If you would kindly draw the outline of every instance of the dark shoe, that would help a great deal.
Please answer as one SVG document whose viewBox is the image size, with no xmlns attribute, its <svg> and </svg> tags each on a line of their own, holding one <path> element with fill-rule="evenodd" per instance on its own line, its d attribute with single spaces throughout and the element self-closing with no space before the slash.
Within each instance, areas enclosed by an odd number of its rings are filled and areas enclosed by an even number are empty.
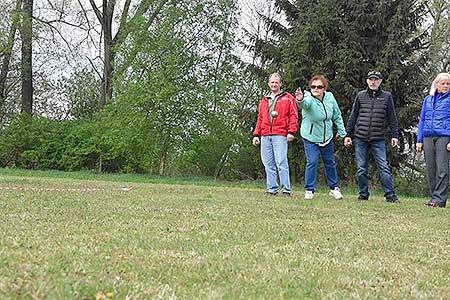
<svg viewBox="0 0 450 300">
<path fill-rule="evenodd" d="M 271 197 L 272 196 L 277 196 L 278 192 L 265 192 L 265 196 Z"/>
<path fill-rule="evenodd" d="M 387 196 L 386 198 L 386 202 L 393 203 L 400 203 L 400 201 L 397 197 L 396 195 L 391 195 L 393 196 Z"/>
<path fill-rule="evenodd" d="M 431 201 L 427 201 L 429 202 L 424 203 L 425 206 L 437 208 L 444 208 L 445 206 L 445 204 L 439 204 Z"/>
<path fill-rule="evenodd" d="M 291 193 L 289 192 L 284 192 L 282 193 L 284 197 L 291 197 Z"/>
<path fill-rule="evenodd" d="M 368 201 L 368 196 L 365 196 L 359 195 L 358 200 L 361 201 Z"/>
</svg>

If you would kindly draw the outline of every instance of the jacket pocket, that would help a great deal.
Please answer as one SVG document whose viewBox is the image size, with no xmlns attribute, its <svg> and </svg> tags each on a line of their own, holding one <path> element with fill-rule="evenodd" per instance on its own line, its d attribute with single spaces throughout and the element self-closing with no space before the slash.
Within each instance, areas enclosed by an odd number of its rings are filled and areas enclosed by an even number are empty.
<svg viewBox="0 0 450 300">
<path fill-rule="evenodd" d="M 313 125 L 315 124 L 311 123 L 309 134 L 311 135 L 313 130 Z"/>
</svg>

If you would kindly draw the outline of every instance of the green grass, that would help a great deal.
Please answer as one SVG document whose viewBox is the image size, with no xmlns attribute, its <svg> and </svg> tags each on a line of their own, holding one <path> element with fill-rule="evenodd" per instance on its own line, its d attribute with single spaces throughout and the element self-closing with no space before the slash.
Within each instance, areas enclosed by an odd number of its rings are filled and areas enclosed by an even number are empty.
<svg viewBox="0 0 450 300">
<path fill-rule="evenodd" d="M 401 198 L 401 204 L 388 204 L 379 196 L 372 197 L 366 204 L 355 201 L 356 196 L 344 190 L 344 201 L 334 201 L 325 193 L 317 193 L 313 201 L 304 201 L 300 192 L 291 199 L 280 197 L 265 198 L 260 183 L 243 185 L 204 180 L 164 183 L 164 179 L 147 179 L 143 176 L 129 177 L 74 173 L 34 172 L 11 170 L 0 170 L 0 299 L 94 299 L 112 291 L 114 299 L 447 299 L 450 294 L 450 239 L 449 210 L 425 208 L 421 203 L 426 199 Z M 121 189 L 132 186 L 131 192 Z"/>
</svg>

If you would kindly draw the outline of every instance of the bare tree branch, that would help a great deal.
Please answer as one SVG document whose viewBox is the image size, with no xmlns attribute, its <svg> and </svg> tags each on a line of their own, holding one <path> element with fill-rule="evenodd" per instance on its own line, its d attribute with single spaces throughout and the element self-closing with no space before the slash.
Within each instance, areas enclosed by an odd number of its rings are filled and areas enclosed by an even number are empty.
<svg viewBox="0 0 450 300">
<path fill-rule="evenodd" d="M 94 1 L 95 0 L 89 0 L 89 2 L 90 2 L 93 9 L 97 17 L 97 18 L 101 24 L 103 28 L 104 24 L 104 21 L 103 16 L 99 9 L 96 5 Z"/>
</svg>

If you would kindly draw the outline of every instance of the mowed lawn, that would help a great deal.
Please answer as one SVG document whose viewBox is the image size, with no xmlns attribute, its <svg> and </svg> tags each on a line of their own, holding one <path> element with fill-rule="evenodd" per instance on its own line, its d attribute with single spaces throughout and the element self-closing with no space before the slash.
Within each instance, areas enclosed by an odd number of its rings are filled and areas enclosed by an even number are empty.
<svg viewBox="0 0 450 300">
<path fill-rule="evenodd" d="M 293 198 L 263 196 L 263 187 L 238 187 L 221 183 L 216 186 L 191 182 L 170 184 L 158 183 L 110 180 L 102 176 L 79 179 L 64 177 L 9 172 L 0 172 L 0 299 L 331 299 L 450 299 L 450 209 L 433 209 L 422 206 L 425 199 L 401 198 L 401 204 L 386 204 L 381 197 L 373 197 L 366 203 L 356 202 L 356 196 L 344 191 L 345 200 L 335 201 L 325 193 L 317 193 L 314 200 L 306 201 L 298 191 Z"/>
</svg>

